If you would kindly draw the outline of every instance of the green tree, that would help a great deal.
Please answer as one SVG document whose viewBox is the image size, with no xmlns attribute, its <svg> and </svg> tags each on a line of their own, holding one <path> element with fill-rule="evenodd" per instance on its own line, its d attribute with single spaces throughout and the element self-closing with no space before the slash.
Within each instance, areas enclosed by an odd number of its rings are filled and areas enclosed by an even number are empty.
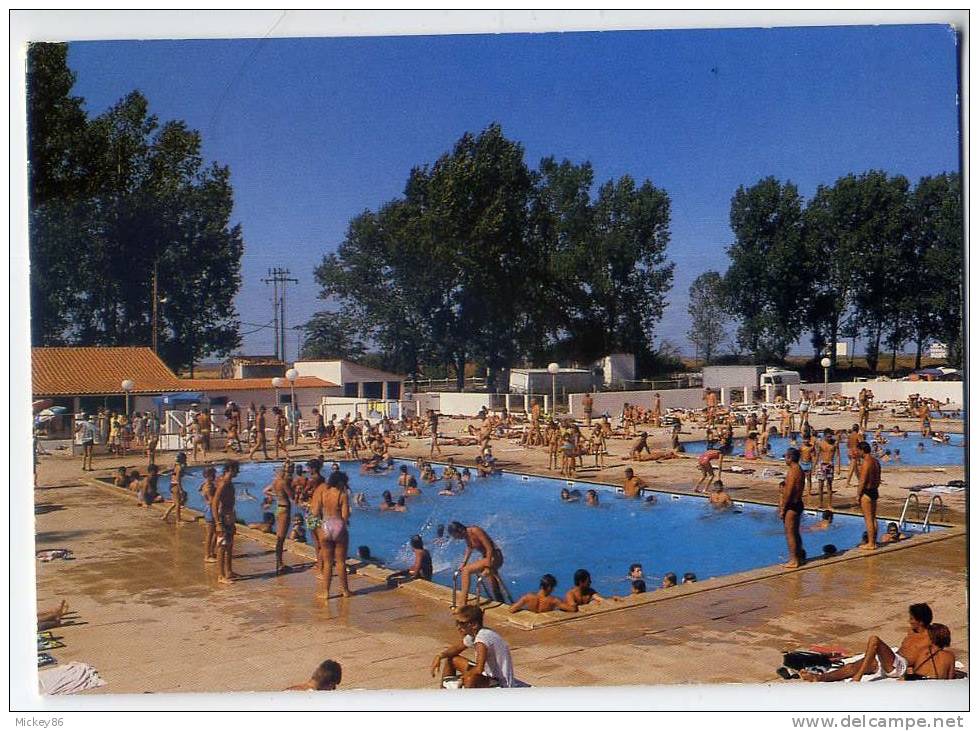
<svg viewBox="0 0 979 731">
<path fill-rule="evenodd" d="M 922 178 L 915 188 L 911 202 L 911 216 L 910 253 L 914 260 L 912 285 L 907 289 L 910 338 L 915 344 L 916 352 L 915 368 L 920 368 L 923 348 L 928 340 L 935 338 L 948 345 L 950 362 L 961 365 L 963 352 L 962 333 L 962 319 L 965 264 L 964 257 L 961 176 L 947 173 Z"/>
<path fill-rule="evenodd" d="M 803 245 L 802 200 L 794 184 L 768 177 L 749 188 L 739 187 L 731 201 L 730 225 L 736 240 L 726 249 L 731 262 L 724 279 L 732 312 L 740 322 L 738 339 L 757 361 L 769 357 L 783 360 L 791 344 L 796 341 L 803 326 L 809 265 L 807 253 Z"/>
<path fill-rule="evenodd" d="M 69 94 L 75 78 L 66 65 L 66 46 L 36 43 L 30 47 L 28 89 L 31 201 L 32 331 L 35 344 L 142 345 L 151 343 L 154 270 L 158 278 L 161 306 L 158 313 L 160 354 L 175 370 L 190 366 L 204 354 L 225 355 L 239 345 L 238 324 L 233 302 L 240 285 L 241 229 L 230 222 L 233 200 L 229 169 L 216 164 L 204 165 L 199 134 L 177 120 L 161 125 L 141 93 L 134 91 L 99 117 L 89 120 L 82 110 L 82 100 Z"/>
<path fill-rule="evenodd" d="M 75 265 L 79 252 L 84 249 L 84 239 L 73 222 L 85 212 L 78 197 L 85 184 L 84 139 L 86 120 L 82 98 L 70 94 L 76 78 L 67 65 L 67 44 L 33 43 L 27 49 L 27 117 L 31 314 L 32 342 L 37 345 L 55 345 L 63 343 L 70 309 L 79 289 L 79 282 Z"/>
<path fill-rule="evenodd" d="M 687 337 L 695 345 L 697 356 L 704 359 L 705 365 L 709 365 L 713 357 L 726 338 L 728 319 L 725 310 L 725 295 L 722 275 L 714 271 L 707 271 L 698 276 L 689 287 L 689 295 L 688 312 L 692 323 Z"/>
<path fill-rule="evenodd" d="M 667 193 L 646 180 L 638 187 L 629 175 L 601 186 L 594 204 L 595 238 L 585 285 L 589 294 L 587 323 L 591 328 L 599 327 L 600 356 L 614 351 L 636 353 L 638 370 L 642 371 L 652 356 L 652 334 L 665 309 L 666 294 L 672 285 L 674 264 L 665 257 L 670 237 L 670 200 Z"/>
<path fill-rule="evenodd" d="M 361 361 L 367 354 L 365 345 L 358 335 L 360 329 L 355 318 L 348 313 L 321 311 L 314 314 L 307 322 L 304 327 L 306 335 L 302 350 L 302 358 L 310 360 L 343 359 Z"/>
</svg>

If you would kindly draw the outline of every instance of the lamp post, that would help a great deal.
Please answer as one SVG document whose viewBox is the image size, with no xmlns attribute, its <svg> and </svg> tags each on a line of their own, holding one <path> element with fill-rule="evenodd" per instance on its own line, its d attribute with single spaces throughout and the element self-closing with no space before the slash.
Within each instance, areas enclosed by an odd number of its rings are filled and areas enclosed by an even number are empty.
<svg viewBox="0 0 979 731">
<path fill-rule="evenodd" d="M 134 388 L 134 383 L 131 379 L 126 379 L 121 382 L 121 387 L 125 394 L 125 412 L 127 419 L 130 413 L 129 406 L 129 397 L 130 393 Z"/>
<path fill-rule="evenodd" d="M 824 370 L 824 385 L 828 383 L 829 369 L 832 362 L 830 358 L 825 356 L 821 359 L 820 364 Z"/>
<path fill-rule="evenodd" d="M 297 425 L 296 410 L 295 383 L 298 377 L 298 371 L 294 368 L 290 368 L 285 375 L 286 379 L 290 382 L 291 392 L 291 411 L 290 415 L 292 444 L 297 444 Z"/>
<path fill-rule="evenodd" d="M 551 375 L 552 385 L 552 406 L 551 408 L 552 416 L 556 417 L 556 376 L 560 369 L 559 363 L 553 362 L 547 366 L 547 372 Z"/>
</svg>

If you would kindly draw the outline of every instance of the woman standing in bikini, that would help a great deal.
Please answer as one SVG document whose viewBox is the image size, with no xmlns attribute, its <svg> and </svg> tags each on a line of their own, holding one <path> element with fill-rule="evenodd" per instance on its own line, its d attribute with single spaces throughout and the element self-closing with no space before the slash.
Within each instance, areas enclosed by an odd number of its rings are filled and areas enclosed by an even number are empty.
<svg viewBox="0 0 979 731">
<path fill-rule="evenodd" d="M 348 529 L 350 510 L 347 488 L 348 478 L 344 472 L 336 472 L 331 474 L 327 482 L 318 486 L 313 496 L 310 507 L 311 521 L 315 519 L 318 524 L 314 531 L 318 536 L 319 549 L 317 553 L 322 566 L 325 585 L 325 599 L 330 599 L 330 588 L 335 564 L 341 587 L 341 595 L 348 598 L 352 595 L 348 586 L 346 566 L 346 559 L 349 540 Z"/>
</svg>

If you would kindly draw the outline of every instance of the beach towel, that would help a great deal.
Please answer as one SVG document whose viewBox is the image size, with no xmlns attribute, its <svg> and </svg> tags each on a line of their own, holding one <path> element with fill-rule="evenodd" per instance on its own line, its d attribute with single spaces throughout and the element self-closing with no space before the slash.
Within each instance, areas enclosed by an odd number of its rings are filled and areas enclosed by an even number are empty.
<svg viewBox="0 0 979 731">
<path fill-rule="evenodd" d="M 920 489 L 920 493 L 939 494 L 952 494 L 964 492 L 965 487 L 961 486 L 955 486 L 946 484 L 944 485 L 936 485 L 925 487 Z"/>
<path fill-rule="evenodd" d="M 74 558 L 70 549 L 54 549 L 52 550 L 41 550 L 36 552 L 36 558 L 43 562 L 49 562 L 57 559 L 70 560 Z"/>
<path fill-rule="evenodd" d="M 106 685 L 105 681 L 100 677 L 96 669 L 86 664 L 79 662 L 71 662 L 66 665 L 38 672 L 41 693 L 46 695 L 65 694 L 72 694 Z"/>
</svg>

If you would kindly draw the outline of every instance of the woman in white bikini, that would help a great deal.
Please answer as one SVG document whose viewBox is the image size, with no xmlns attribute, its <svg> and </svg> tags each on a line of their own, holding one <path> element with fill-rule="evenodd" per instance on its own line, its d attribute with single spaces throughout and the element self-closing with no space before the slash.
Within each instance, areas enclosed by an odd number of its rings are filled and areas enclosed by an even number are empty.
<svg viewBox="0 0 979 731">
<path fill-rule="evenodd" d="M 310 506 L 310 522 L 315 524 L 315 532 L 318 537 L 318 553 L 324 578 L 326 599 L 330 599 L 330 588 L 335 564 L 340 583 L 342 596 L 347 597 L 352 595 L 348 586 L 346 567 L 346 560 L 349 541 L 348 529 L 350 510 L 347 486 L 348 479 L 345 473 L 338 471 L 331 474 L 326 482 L 319 485 L 313 495 Z"/>
</svg>

